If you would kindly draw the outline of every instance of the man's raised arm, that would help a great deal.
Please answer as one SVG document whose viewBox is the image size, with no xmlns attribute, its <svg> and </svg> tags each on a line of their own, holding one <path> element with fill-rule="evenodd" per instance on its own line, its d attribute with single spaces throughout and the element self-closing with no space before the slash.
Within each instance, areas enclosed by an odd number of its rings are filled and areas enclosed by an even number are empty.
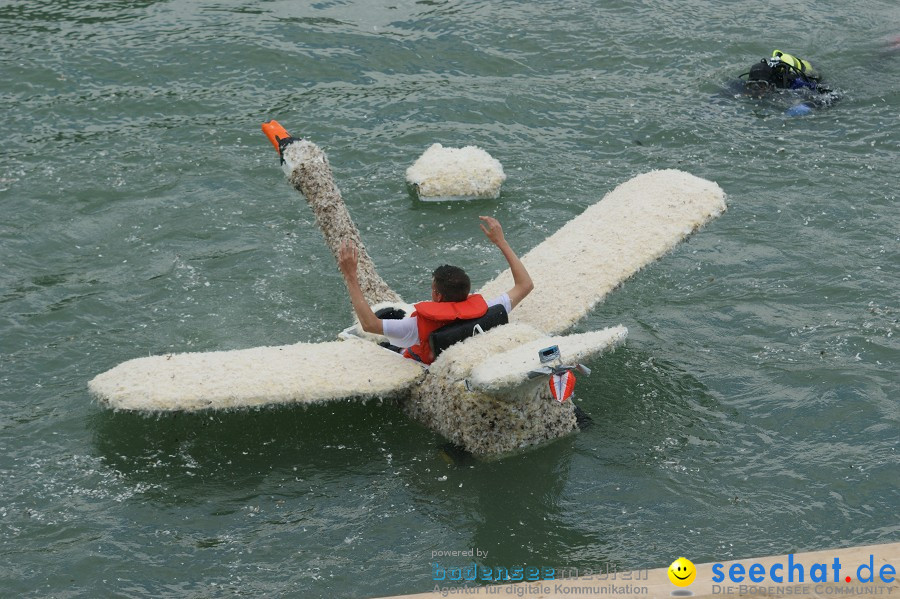
<svg viewBox="0 0 900 599">
<path fill-rule="evenodd" d="M 364 331 L 371 333 L 383 334 L 383 323 L 374 313 L 366 301 L 360 287 L 357 274 L 358 262 L 358 250 L 352 242 L 344 240 L 340 248 L 338 264 L 346 283 L 352 305 Z"/>
<path fill-rule="evenodd" d="M 483 222 L 480 226 L 488 239 L 498 247 L 508 262 L 514 281 L 514 286 L 507 292 L 510 299 L 512 309 L 534 289 L 533 281 L 519 258 L 506 241 L 500 224 L 495 218 L 484 216 L 479 216 Z"/>
</svg>

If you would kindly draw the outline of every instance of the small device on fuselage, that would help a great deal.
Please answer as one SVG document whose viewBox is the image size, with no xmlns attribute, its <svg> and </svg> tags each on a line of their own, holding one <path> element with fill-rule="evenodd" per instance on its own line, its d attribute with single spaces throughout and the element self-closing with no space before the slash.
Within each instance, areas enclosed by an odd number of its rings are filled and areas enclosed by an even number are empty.
<svg viewBox="0 0 900 599">
<path fill-rule="evenodd" d="M 558 345 L 554 345 L 549 347 L 541 349 L 538 352 L 541 364 L 547 363 L 560 358 L 560 351 Z"/>
</svg>

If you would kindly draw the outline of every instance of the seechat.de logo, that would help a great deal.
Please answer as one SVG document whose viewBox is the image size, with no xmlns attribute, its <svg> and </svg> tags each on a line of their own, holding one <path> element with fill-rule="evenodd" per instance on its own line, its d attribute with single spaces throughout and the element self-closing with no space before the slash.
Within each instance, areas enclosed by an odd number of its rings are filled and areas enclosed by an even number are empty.
<svg viewBox="0 0 900 599">
<path fill-rule="evenodd" d="M 786 564 L 778 560 L 767 567 L 761 563 L 753 563 L 749 565 L 734 563 L 727 567 L 721 563 L 717 563 L 712 566 L 712 582 L 721 583 L 727 580 L 733 583 L 762 583 L 770 581 L 778 584 L 789 583 L 826 583 L 853 582 L 865 584 L 880 579 L 883 584 L 892 584 L 896 578 L 896 568 L 887 562 L 879 567 L 875 564 L 874 554 L 870 554 L 867 562 L 858 565 L 852 564 L 845 568 L 838 556 L 830 563 L 826 561 L 807 564 L 795 560 L 794 554 L 788 554 Z"/>
</svg>

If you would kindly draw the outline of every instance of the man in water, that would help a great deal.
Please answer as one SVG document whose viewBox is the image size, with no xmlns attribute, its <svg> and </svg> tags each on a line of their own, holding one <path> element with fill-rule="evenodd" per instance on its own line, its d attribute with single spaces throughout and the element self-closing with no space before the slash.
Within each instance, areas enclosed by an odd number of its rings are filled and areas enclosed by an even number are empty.
<svg viewBox="0 0 900 599">
<path fill-rule="evenodd" d="M 469 277 L 461 268 L 447 265 L 441 266 L 434 271 L 432 281 L 431 302 L 420 302 L 411 316 L 399 319 L 383 319 L 376 315 L 366 301 L 360 287 L 357 276 L 358 249 L 346 239 L 341 245 L 338 263 L 345 280 L 354 310 L 364 331 L 386 336 L 392 345 L 404 349 L 404 356 L 429 364 L 435 359 L 429 344 L 429 335 L 439 328 L 456 320 L 478 318 L 484 315 L 490 306 L 501 304 L 509 312 L 519 304 L 533 289 L 533 283 L 527 271 L 504 237 L 500 223 L 492 217 L 480 216 L 482 230 L 490 241 L 498 247 L 508 263 L 513 277 L 514 285 L 508 292 L 487 301 L 479 294 L 469 295 L 471 284 Z"/>
<path fill-rule="evenodd" d="M 839 97 L 836 92 L 821 82 L 821 77 L 808 61 L 782 52 L 776 49 L 770 58 L 761 60 L 753 65 L 747 73 L 742 74 L 740 78 L 747 77 L 745 89 L 752 96 L 761 97 L 777 90 L 794 90 L 804 97 L 804 101 L 793 106 L 785 113 L 791 116 L 797 116 L 810 113 L 813 108 L 828 106 Z"/>
</svg>

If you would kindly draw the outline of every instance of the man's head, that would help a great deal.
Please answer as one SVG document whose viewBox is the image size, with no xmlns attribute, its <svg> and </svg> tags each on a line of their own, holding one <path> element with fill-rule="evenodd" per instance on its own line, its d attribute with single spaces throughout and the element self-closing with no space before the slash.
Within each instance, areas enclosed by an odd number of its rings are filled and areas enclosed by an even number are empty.
<svg viewBox="0 0 900 599">
<path fill-rule="evenodd" d="M 756 96 L 761 96 L 776 89 L 790 87 L 791 82 L 796 75 L 792 72 L 787 64 L 775 59 L 763 59 L 752 66 L 749 71 L 742 76 L 747 76 L 746 89 L 749 94 Z"/>
<path fill-rule="evenodd" d="M 774 70 L 771 64 L 766 60 L 761 60 L 753 65 L 750 69 L 748 75 L 748 86 L 757 85 L 762 85 L 767 86 L 774 83 L 775 75 Z"/>
<path fill-rule="evenodd" d="M 443 265 L 434 270 L 433 274 L 432 289 L 432 300 L 438 302 L 455 302 L 467 300 L 471 286 L 470 278 L 463 269 L 455 266 Z"/>
<path fill-rule="evenodd" d="M 751 67 L 748 73 L 741 75 L 741 77 L 747 77 L 745 87 L 748 93 L 755 96 L 759 96 L 777 89 L 794 89 L 801 86 L 814 88 L 819 78 L 813 74 L 811 64 L 783 53 L 776 51 L 772 58 L 760 60 Z"/>
</svg>

